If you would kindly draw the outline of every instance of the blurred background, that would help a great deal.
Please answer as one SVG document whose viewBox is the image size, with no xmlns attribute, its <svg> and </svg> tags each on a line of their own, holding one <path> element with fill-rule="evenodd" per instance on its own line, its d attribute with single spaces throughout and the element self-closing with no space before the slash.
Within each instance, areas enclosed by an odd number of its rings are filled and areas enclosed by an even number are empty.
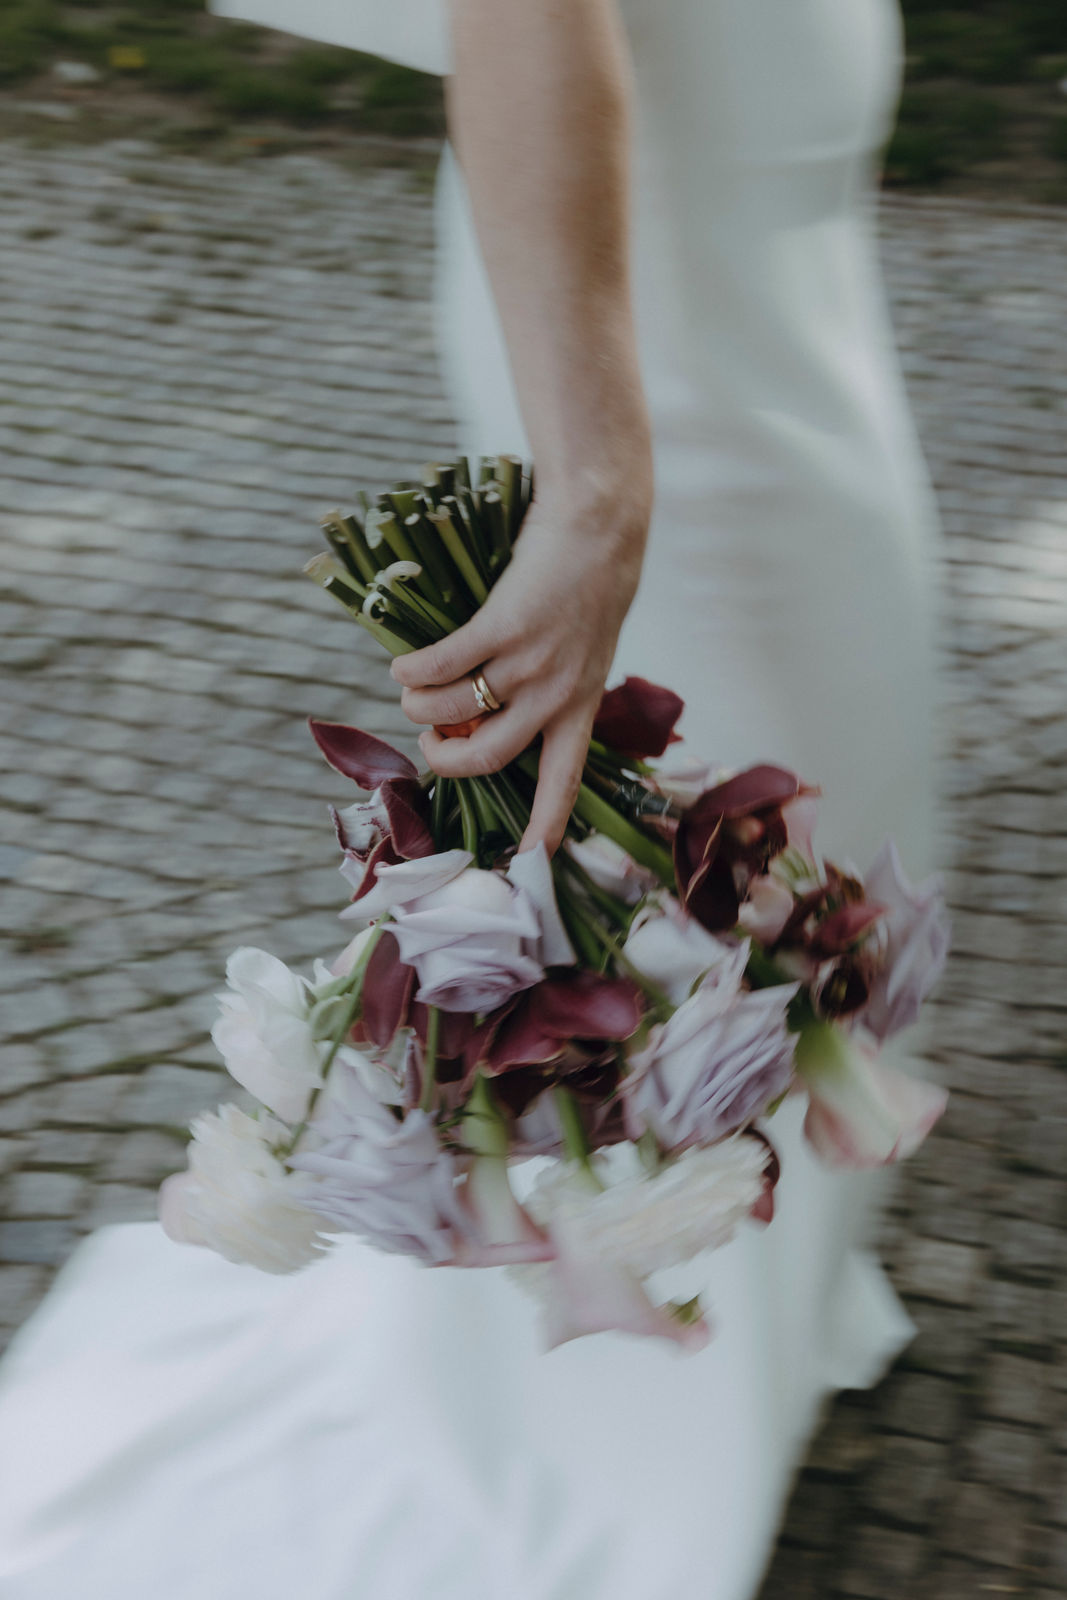
<svg viewBox="0 0 1067 1600">
<path fill-rule="evenodd" d="M 29 1313 L 80 1236 L 104 1222 L 152 1217 L 157 1182 L 180 1165 L 187 1119 L 226 1092 L 207 1033 L 227 951 L 258 943 L 298 966 L 330 946 L 343 899 L 325 804 L 338 796 L 303 727 L 308 713 L 403 732 L 385 666 L 299 568 L 318 547 L 317 516 L 455 447 L 432 346 L 432 186 L 443 126 L 439 81 L 380 61 L 207 17 L 198 0 L 5 0 L 0 13 L 0 269 L 6 313 L 0 360 L 0 648 L 4 662 L 0 818 L 3 944 L 0 966 L 0 1328 L 5 1339 Z M 764 1600 L 943 1600 L 1067 1594 L 1067 812 L 1067 272 L 1067 8 L 1063 0 L 909 1 L 907 74 L 899 127 L 887 152 L 880 228 L 902 359 L 944 518 L 943 700 L 955 950 L 935 1007 L 933 1054 L 954 1095 L 943 1124 L 904 1173 L 884 1230 L 887 1258 L 921 1332 L 881 1388 L 837 1401 L 799 1482 Z"/>
</svg>

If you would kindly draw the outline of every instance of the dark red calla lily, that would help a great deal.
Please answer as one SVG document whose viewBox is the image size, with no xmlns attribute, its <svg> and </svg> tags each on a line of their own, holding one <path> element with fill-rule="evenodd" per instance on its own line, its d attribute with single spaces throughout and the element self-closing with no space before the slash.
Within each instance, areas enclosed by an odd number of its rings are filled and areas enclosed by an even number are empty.
<svg viewBox="0 0 1067 1600">
<path fill-rule="evenodd" d="M 769 765 L 758 765 L 731 777 L 702 794 L 680 819 L 674 841 L 675 870 L 679 892 L 688 912 L 713 933 L 734 927 L 750 876 L 765 870 L 770 861 L 785 848 L 788 836 L 781 808 L 799 795 L 817 793 L 788 770 Z"/>
<path fill-rule="evenodd" d="M 371 953 L 363 983 L 360 1033 L 382 1050 L 387 1049 L 400 1026 L 407 1022 L 415 987 L 416 969 L 401 962 L 397 940 L 386 930 Z"/>
<path fill-rule="evenodd" d="M 844 905 L 831 912 L 817 923 L 809 942 L 809 948 L 816 957 L 827 957 L 843 954 L 869 931 L 884 914 L 884 907 L 866 902 Z"/>
<path fill-rule="evenodd" d="M 750 1214 L 753 1219 L 768 1226 L 774 1219 L 774 1191 L 781 1175 L 781 1166 L 776 1150 L 766 1135 L 754 1128 L 750 1128 L 745 1131 L 745 1136 L 756 1139 L 766 1147 L 767 1154 L 763 1174 L 763 1190 Z"/>
<path fill-rule="evenodd" d="M 391 779 L 418 780 L 418 770 L 408 757 L 381 739 L 349 725 L 325 722 L 310 717 L 309 728 L 325 758 L 332 767 L 367 790 L 374 790 Z"/>
<path fill-rule="evenodd" d="M 639 991 L 629 979 L 582 971 L 552 975 L 517 998 L 494 1032 L 485 1050 L 486 1065 L 491 1072 L 505 1072 L 518 1065 L 545 1064 L 561 1056 L 572 1041 L 621 1041 L 636 1032 L 642 1013 Z"/>
<path fill-rule="evenodd" d="M 639 759 L 658 758 L 677 737 L 674 728 L 684 708 L 684 701 L 674 692 L 640 677 L 630 676 L 614 688 L 604 692 L 592 731 L 592 737 L 621 755 Z"/>
<path fill-rule="evenodd" d="M 334 807 L 330 808 L 338 841 L 346 856 L 346 875 L 355 885 L 357 901 L 373 887 L 379 867 L 430 855 L 436 850 L 429 824 L 429 804 L 415 768 L 408 758 L 385 742 L 352 727 L 309 719 L 310 729 L 330 765 L 372 794 L 370 800 L 356 804 L 361 820 L 362 843 L 357 843 L 360 833 L 350 833 L 345 816 Z M 364 868 L 357 881 L 347 864 L 354 862 Z"/>
</svg>

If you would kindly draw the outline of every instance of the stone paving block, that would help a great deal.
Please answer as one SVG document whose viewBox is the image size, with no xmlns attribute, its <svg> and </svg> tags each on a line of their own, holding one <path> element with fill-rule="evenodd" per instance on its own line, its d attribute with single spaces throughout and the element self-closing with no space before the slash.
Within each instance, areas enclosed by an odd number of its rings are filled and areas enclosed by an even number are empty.
<svg viewBox="0 0 1067 1600">
<path fill-rule="evenodd" d="M 946 1551 L 993 1565 L 1016 1569 L 1023 1563 L 1027 1540 L 1027 1503 L 1000 1490 L 979 1483 L 960 1483 L 950 1490 L 937 1536 L 940 1544 Z"/>
<path fill-rule="evenodd" d="M 1051 1282 L 1063 1271 L 1067 1239 L 1061 1227 L 1036 1222 L 1025 1217 L 999 1217 L 992 1230 L 994 1271 L 1003 1276 L 1042 1284 Z"/>
<path fill-rule="evenodd" d="M 1016 1584 L 1012 1578 L 1007 1579 L 1003 1568 L 980 1565 L 952 1557 L 941 1557 L 926 1575 L 915 1593 L 915 1600 L 994 1600 L 998 1596 L 1019 1596 L 1021 1600 L 1040 1600 L 1029 1588 Z"/>
<path fill-rule="evenodd" d="M 883 1393 L 882 1410 L 887 1425 L 891 1430 L 918 1438 L 942 1441 L 954 1437 L 959 1428 L 963 1398 L 960 1385 L 930 1373 L 905 1371 L 897 1371 L 886 1382 Z"/>
<path fill-rule="evenodd" d="M 7 1262 L 59 1265 L 69 1253 L 74 1241 L 74 1230 L 68 1218 L 45 1218 L 41 1219 L 21 1219 L 0 1221 L 0 1261 Z"/>
<path fill-rule="evenodd" d="M 51 1275 L 46 1267 L 27 1263 L 23 1264 L 0 1264 L 0 1326 L 16 1327 L 27 1318 L 45 1292 Z"/>
<path fill-rule="evenodd" d="M 110 1126 L 119 1121 L 124 1103 L 138 1084 L 138 1078 L 134 1074 L 114 1073 L 70 1082 L 49 1094 L 45 1114 L 49 1122 L 65 1125 L 83 1125 L 93 1129 Z"/>
<path fill-rule="evenodd" d="M 22 1171 L 8 1181 L 6 1193 L 6 1208 L 11 1217 L 77 1217 L 90 1190 L 90 1186 L 84 1179 L 67 1173 L 50 1171 Z"/>
<path fill-rule="evenodd" d="M 840 1586 L 835 1592 L 859 1600 L 898 1600 L 901 1595 L 913 1591 L 920 1574 L 926 1549 L 925 1541 L 914 1534 L 872 1525 L 860 1526 L 851 1543 L 845 1569 L 838 1582 Z"/>
<path fill-rule="evenodd" d="M 98 1163 L 107 1144 L 107 1135 L 85 1129 L 39 1128 L 24 1141 L 22 1161 L 27 1167 L 91 1169 Z"/>
<path fill-rule="evenodd" d="M 120 1223 L 154 1221 L 158 1210 L 157 1189 L 123 1183 L 102 1183 L 97 1186 L 92 1205 L 80 1224 L 90 1231 L 102 1226 Z"/>
<path fill-rule="evenodd" d="M 135 1089 L 123 1109 L 124 1120 L 135 1125 L 185 1129 L 193 1116 L 214 1106 L 234 1088 L 232 1081 L 221 1071 L 215 1072 L 177 1064 L 151 1066 L 142 1073 Z"/>
<path fill-rule="evenodd" d="M 862 1498 L 869 1509 L 888 1521 L 914 1528 L 926 1528 L 934 1517 L 943 1485 L 949 1473 L 949 1454 L 946 1446 L 923 1439 L 903 1436 L 886 1436 L 862 1487 Z"/>
<path fill-rule="evenodd" d="M 981 1390 L 981 1408 L 985 1415 L 1003 1420 L 1039 1426 L 1046 1420 L 1054 1378 L 1054 1370 L 1051 1364 L 1033 1360 L 998 1350 L 990 1353 L 982 1373 Z"/>
<path fill-rule="evenodd" d="M 964 1440 L 966 1476 L 1024 1495 L 1036 1493 L 1040 1486 L 1040 1474 L 1043 1468 L 1042 1435 L 1035 1430 L 983 1422 Z"/>
<path fill-rule="evenodd" d="M 112 1156 L 104 1162 L 107 1179 L 130 1183 L 159 1184 L 162 1179 L 185 1165 L 186 1139 L 152 1129 L 127 1134 L 117 1142 Z"/>
<path fill-rule="evenodd" d="M 955 1305 L 971 1306 L 977 1296 L 985 1265 L 985 1252 L 981 1249 L 940 1239 L 914 1237 L 905 1241 L 894 1267 L 894 1280 L 903 1293 Z"/>
</svg>

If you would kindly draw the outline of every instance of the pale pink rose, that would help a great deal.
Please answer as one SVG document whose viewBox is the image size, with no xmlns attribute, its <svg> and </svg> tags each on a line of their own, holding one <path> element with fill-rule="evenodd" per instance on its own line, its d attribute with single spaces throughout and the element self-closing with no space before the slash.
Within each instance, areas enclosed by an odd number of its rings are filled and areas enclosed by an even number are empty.
<svg viewBox="0 0 1067 1600">
<path fill-rule="evenodd" d="M 311 1093 L 321 1082 L 321 1063 L 328 1045 L 314 1039 L 310 1015 L 312 995 L 308 985 L 275 957 L 265 951 L 244 947 L 233 952 L 226 965 L 228 989 L 218 996 L 222 1012 L 212 1030 L 212 1038 L 231 1075 L 285 1122 L 298 1122 L 304 1114 Z"/>
<path fill-rule="evenodd" d="M 707 932 L 696 920 L 688 916 L 673 897 L 663 896 L 638 913 L 632 923 L 624 948 L 626 959 L 645 977 L 662 989 L 676 1005 L 684 1001 L 700 978 L 711 969 L 733 959 L 737 948 Z"/>
<path fill-rule="evenodd" d="M 604 834 L 594 833 L 582 840 L 569 842 L 565 849 L 598 887 L 615 896 L 626 905 L 635 905 L 646 895 L 659 886 L 659 879 L 651 872 L 639 864 L 613 840 Z"/>
<path fill-rule="evenodd" d="M 449 1011 L 477 1012 L 494 1010 L 521 991 L 539 983 L 547 966 L 573 965 L 575 957 L 556 905 L 550 865 L 543 847 L 515 856 L 506 875 L 469 866 L 470 856 L 461 850 L 381 869 L 374 889 L 360 904 L 387 897 L 392 916 L 389 932 L 395 937 L 403 964 L 415 967 L 419 980 L 418 1001 Z"/>
<path fill-rule="evenodd" d="M 744 932 L 759 943 L 767 946 L 775 944 L 793 911 L 795 902 L 792 890 L 775 876 L 772 872 L 751 879 L 746 899 L 739 908 L 738 921 Z"/>
<path fill-rule="evenodd" d="M 944 1111 L 948 1094 L 938 1086 L 909 1075 L 881 1060 L 852 1034 L 829 1022 L 816 1022 L 805 1027 L 798 1038 L 795 1061 L 797 1073 L 810 1096 L 804 1134 L 823 1161 L 830 1166 L 861 1169 L 881 1166 L 913 1155 Z"/>
<path fill-rule="evenodd" d="M 628 1132 L 635 1141 L 650 1130 L 664 1148 L 674 1150 L 710 1143 L 747 1125 L 785 1092 L 791 1082 L 794 1039 L 787 1026 L 787 1011 L 797 985 L 781 985 L 748 992 L 741 986 L 749 949 L 747 943 L 737 948 L 729 960 L 710 971 L 693 994 L 666 1022 L 652 1028 L 645 1046 L 630 1057 L 631 1072 L 622 1085 Z"/>
<path fill-rule="evenodd" d="M 419 980 L 418 1000 L 451 1011 L 477 1012 L 494 1010 L 517 993 L 539 982 L 545 970 L 537 955 L 542 931 L 536 910 L 529 897 L 497 873 L 470 868 L 437 889 L 405 905 L 394 905 L 390 931 L 397 940 L 402 962 L 415 967 Z"/>
<path fill-rule="evenodd" d="M 193 1120 L 188 1170 L 165 1179 L 159 1194 L 159 1217 L 164 1230 L 175 1242 L 210 1247 L 229 1261 L 250 1264 L 272 1273 L 290 1273 L 316 1259 L 327 1247 L 323 1219 L 306 1207 L 302 1194 L 303 1181 L 287 1171 L 272 1148 L 287 1140 L 288 1130 L 269 1116 L 250 1117 L 233 1103 Z"/>
</svg>

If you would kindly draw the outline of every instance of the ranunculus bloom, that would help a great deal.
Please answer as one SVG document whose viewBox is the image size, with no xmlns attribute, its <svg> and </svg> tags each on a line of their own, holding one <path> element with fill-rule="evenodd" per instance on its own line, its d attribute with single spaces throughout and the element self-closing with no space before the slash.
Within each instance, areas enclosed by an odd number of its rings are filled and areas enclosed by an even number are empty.
<svg viewBox="0 0 1067 1600">
<path fill-rule="evenodd" d="M 706 1345 L 710 1333 L 703 1317 L 681 1321 L 670 1305 L 655 1306 L 645 1289 L 645 1281 L 658 1271 L 690 1261 L 703 1252 L 725 1245 L 748 1215 L 763 1215 L 777 1172 L 776 1158 L 766 1141 L 739 1137 L 707 1149 L 689 1150 L 651 1178 L 638 1170 L 601 1189 L 585 1172 L 571 1164 L 555 1164 L 540 1179 L 527 1204 L 532 1215 L 545 1228 L 557 1255 L 549 1267 L 523 1270 L 520 1280 L 542 1300 L 549 1346 L 593 1332 L 615 1330 L 665 1338 L 693 1351 Z"/>
<path fill-rule="evenodd" d="M 688 1149 L 651 1176 L 643 1171 L 597 1190 L 574 1180 L 568 1167 L 554 1166 L 540 1181 L 528 1208 L 553 1233 L 562 1219 L 580 1230 L 588 1246 L 605 1260 L 627 1268 L 642 1280 L 661 1270 L 686 1263 L 705 1251 L 719 1248 L 733 1237 L 739 1225 L 762 1203 L 775 1157 L 767 1142 L 740 1135 L 708 1147 Z"/>
<path fill-rule="evenodd" d="M 288 1172 L 271 1149 L 289 1136 L 285 1127 L 266 1115 L 253 1119 L 232 1103 L 193 1120 L 188 1170 L 165 1179 L 159 1194 L 159 1215 L 164 1231 L 176 1242 L 210 1247 L 232 1262 L 247 1263 L 271 1273 L 290 1273 L 316 1259 L 326 1248 L 322 1218 L 308 1209 L 302 1197 L 302 1181 Z"/>
<path fill-rule="evenodd" d="M 308 1130 L 307 1145 L 290 1157 L 290 1167 L 306 1176 L 302 1188 L 303 1203 L 320 1215 L 320 1226 L 355 1233 L 386 1252 L 414 1255 L 432 1265 L 452 1260 L 456 1246 L 455 1230 L 465 1223 L 455 1189 L 456 1159 L 441 1147 L 432 1118 L 420 1110 L 410 1111 L 401 1121 L 367 1086 L 356 1062 L 338 1058 Z"/>
<path fill-rule="evenodd" d="M 734 957 L 736 947 L 712 936 L 694 919 L 686 915 L 674 897 L 663 896 L 643 910 L 633 920 L 624 948 L 626 958 L 638 972 L 662 989 L 676 1005 L 687 999 L 695 983 L 709 970 Z"/>
<path fill-rule="evenodd" d="M 786 1091 L 791 1079 L 794 1038 L 787 1030 L 786 1012 L 797 985 L 783 985 L 747 992 L 741 986 L 749 949 L 746 942 L 726 961 L 711 970 L 690 999 L 680 1006 L 666 1023 L 654 1027 L 644 1048 L 631 1057 L 632 1074 L 622 1083 L 628 1127 L 634 1140 L 650 1129 L 663 1147 L 674 1150 L 712 1142 L 743 1127 Z"/>
<path fill-rule="evenodd" d="M 226 970 L 229 989 L 218 996 L 222 1011 L 212 1030 L 212 1038 L 231 1075 L 285 1122 L 298 1122 L 303 1116 L 311 1093 L 321 1082 L 321 1063 L 328 1045 L 315 1041 L 310 1021 L 310 995 L 307 985 L 276 957 L 257 949 L 242 946 L 229 957 Z"/>
<path fill-rule="evenodd" d="M 625 904 L 634 905 L 645 895 L 657 887 L 660 881 L 652 872 L 641 866 L 620 846 L 604 834 L 592 833 L 586 839 L 567 842 L 565 848 L 598 887 L 614 895 Z"/>
<path fill-rule="evenodd" d="M 950 942 L 950 926 L 939 877 L 931 877 L 916 890 L 906 878 L 894 843 L 888 840 L 866 876 L 864 887 L 868 899 L 882 906 L 885 937 L 883 959 L 870 981 L 867 1002 L 859 1016 L 867 1028 L 881 1040 L 916 1022 L 922 1003 L 935 984 L 945 964 Z"/>
<path fill-rule="evenodd" d="M 798 1036 L 795 1067 L 810 1097 L 804 1128 L 807 1138 L 826 1165 L 848 1168 L 872 1168 L 906 1158 L 916 1151 L 945 1109 L 948 1094 L 938 1086 L 909 1075 L 878 1058 L 852 1035 L 834 1023 L 820 1022 L 807 1025 Z"/>
</svg>

